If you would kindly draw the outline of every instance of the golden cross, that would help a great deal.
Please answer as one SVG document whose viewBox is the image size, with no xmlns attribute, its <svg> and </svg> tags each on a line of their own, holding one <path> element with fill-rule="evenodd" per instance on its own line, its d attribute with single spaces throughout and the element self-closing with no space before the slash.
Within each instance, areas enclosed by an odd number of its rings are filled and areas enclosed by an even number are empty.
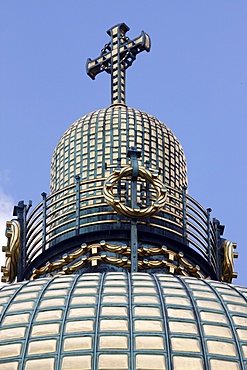
<svg viewBox="0 0 247 370">
<path fill-rule="evenodd" d="M 142 31 L 140 36 L 132 40 L 126 37 L 126 32 L 129 31 L 129 27 L 123 23 L 115 26 L 108 30 L 107 33 L 111 38 L 110 42 L 104 46 L 99 57 L 93 60 L 89 58 L 86 64 L 87 73 L 93 80 L 99 72 L 105 71 L 111 75 L 111 104 L 125 104 L 125 70 L 132 65 L 133 61 L 136 59 L 136 55 L 145 50 L 149 53 L 151 44 L 149 35 Z"/>
</svg>

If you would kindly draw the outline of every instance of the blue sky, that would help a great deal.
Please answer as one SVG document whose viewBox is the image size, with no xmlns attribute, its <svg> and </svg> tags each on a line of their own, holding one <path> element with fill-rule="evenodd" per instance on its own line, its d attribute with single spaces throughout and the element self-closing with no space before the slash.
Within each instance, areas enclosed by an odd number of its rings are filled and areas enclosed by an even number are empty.
<svg viewBox="0 0 247 370">
<path fill-rule="evenodd" d="M 247 52 L 246 48 L 247 30 L 247 0 L 177 0 L 129 1 L 119 2 L 107 0 L 102 1 L 64 0 L 1 0 L 0 5 L 0 46 L 1 50 L 0 67 L 1 78 L 0 95 L 0 128 L 0 241 L 4 243 L 4 222 L 12 217 L 12 206 L 19 201 L 32 199 L 35 206 L 40 201 L 43 190 L 49 193 L 49 173 L 52 153 L 62 134 L 76 119 L 93 110 L 110 106 L 110 80 L 108 74 L 100 74 L 94 82 L 85 74 L 85 62 L 88 57 L 95 58 L 109 38 L 105 31 L 115 24 L 124 22 L 130 27 L 129 38 L 135 38 L 143 28 L 150 36 L 152 42 L 151 53 L 141 53 L 127 73 L 127 104 L 156 116 L 172 129 L 184 148 L 187 160 L 189 180 L 189 194 L 206 208 L 211 206 L 213 217 L 217 217 L 226 226 L 224 236 L 238 243 L 239 260 L 235 264 L 240 277 L 234 282 L 247 286 L 246 267 L 247 251 L 246 240 L 247 138 Z"/>
</svg>

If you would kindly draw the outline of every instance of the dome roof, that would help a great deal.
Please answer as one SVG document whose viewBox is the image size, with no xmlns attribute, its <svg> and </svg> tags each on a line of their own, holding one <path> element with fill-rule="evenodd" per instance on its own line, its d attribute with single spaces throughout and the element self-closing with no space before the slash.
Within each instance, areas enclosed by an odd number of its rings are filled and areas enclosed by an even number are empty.
<svg viewBox="0 0 247 370">
<path fill-rule="evenodd" d="M 234 370 L 246 368 L 247 360 L 247 310 L 246 306 L 247 288 L 214 281 L 201 280 L 189 277 L 176 277 L 171 275 L 139 273 L 128 274 L 122 273 L 88 273 L 80 275 L 62 276 L 18 283 L 0 288 L 0 369 L 11 370 L 23 369 L 27 370 L 38 369 L 50 370 L 57 369 L 127 369 L 186 370 L 221 369 Z"/>
<path fill-rule="evenodd" d="M 135 147 L 141 151 L 140 165 L 142 165 L 159 172 L 164 184 L 176 188 L 180 189 L 187 184 L 187 173 L 186 162 L 183 150 L 178 140 L 169 128 L 158 119 L 142 111 L 130 108 L 123 104 L 116 104 L 104 109 L 98 110 L 86 115 L 75 122 L 63 135 L 54 151 L 51 166 L 51 192 L 54 192 L 67 186 L 74 183 L 76 175 L 80 175 L 82 180 L 88 181 L 87 187 L 94 186 L 95 179 L 104 178 L 109 170 L 118 167 L 118 161 L 121 161 L 121 165 L 128 163 L 127 152 L 130 147 Z"/>
<path fill-rule="evenodd" d="M 6 266 L 2 268 L 4 281 L 13 282 L 17 275 L 18 283 L 0 288 L 0 370 L 171 370 L 241 370 L 247 368 L 247 288 L 211 280 L 216 279 L 231 282 L 235 276 L 233 259 L 238 255 L 234 252 L 236 244 L 222 238 L 224 228 L 217 219 L 210 219 L 210 207 L 206 210 L 186 192 L 187 173 L 185 156 L 181 145 L 170 129 L 153 116 L 125 105 L 125 71 L 143 50 L 150 51 L 150 38 L 144 31 L 132 41 L 125 34 L 129 28 L 124 24 L 113 26 L 107 33 L 112 39 L 102 50 L 99 58 L 87 60 L 87 73 L 93 80 L 98 73 L 105 71 L 111 74 L 111 91 L 112 105 L 108 108 L 95 111 L 78 120 L 65 132 L 54 151 L 51 167 L 51 194 L 42 193 L 42 201 L 27 216 L 31 203 L 27 207 L 22 200 L 14 209 L 15 220 L 7 222 Z"/>
</svg>

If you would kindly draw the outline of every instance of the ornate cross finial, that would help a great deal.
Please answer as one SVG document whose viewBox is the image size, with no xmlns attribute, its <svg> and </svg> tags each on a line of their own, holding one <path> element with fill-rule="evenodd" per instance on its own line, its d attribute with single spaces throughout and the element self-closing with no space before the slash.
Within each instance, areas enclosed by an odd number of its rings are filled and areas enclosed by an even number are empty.
<svg viewBox="0 0 247 370">
<path fill-rule="evenodd" d="M 136 59 L 136 55 L 145 50 L 148 52 L 150 51 L 150 38 L 143 30 L 140 36 L 132 40 L 125 36 L 126 32 L 129 31 L 129 27 L 123 23 L 113 27 L 106 32 L 111 37 L 111 41 L 107 44 L 104 47 L 101 51 L 101 55 L 97 58 L 93 60 L 89 58 L 86 63 L 87 73 L 93 80 L 99 72 L 105 71 L 111 75 L 111 100 L 112 104 L 116 104 L 120 103 L 125 104 L 125 70 L 132 65 L 133 61 Z"/>
</svg>

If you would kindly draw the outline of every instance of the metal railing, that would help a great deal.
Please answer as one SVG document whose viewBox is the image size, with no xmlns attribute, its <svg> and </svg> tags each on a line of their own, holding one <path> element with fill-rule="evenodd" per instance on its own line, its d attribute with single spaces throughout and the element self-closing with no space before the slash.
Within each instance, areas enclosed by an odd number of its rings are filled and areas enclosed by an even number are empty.
<svg viewBox="0 0 247 370">
<path fill-rule="evenodd" d="M 43 199 L 33 210 L 26 219 L 26 233 L 25 238 L 26 242 L 25 253 L 26 266 L 34 260 L 41 253 L 61 241 L 85 232 L 82 230 L 92 225 L 110 224 L 119 222 L 119 218 L 116 212 L 105 202 L 102 191 L 104 182 L 104 178 L 94 180 L 82 181 L 77 177 L 76 182 L 48 196 L 42 192 Z M 139 220 L 140 224 L 144 224 L 149 222 L 150 227 L 170 232 L 178 237 L 183 238 L 187 245 L 200 254 L 213 268 L 216 273 L 217 269 L 217 236 L 215 227 L 213 221 L 210 217 L 210 209 L 205 210 L 199 203 L 187 194 L 185 188 L 181 191 L 167 186 L 168 193 L 165 209 L 148 220 Z M 120 222 L 129 223 L 131 222 L 124 216 Z"/>
</svg>

